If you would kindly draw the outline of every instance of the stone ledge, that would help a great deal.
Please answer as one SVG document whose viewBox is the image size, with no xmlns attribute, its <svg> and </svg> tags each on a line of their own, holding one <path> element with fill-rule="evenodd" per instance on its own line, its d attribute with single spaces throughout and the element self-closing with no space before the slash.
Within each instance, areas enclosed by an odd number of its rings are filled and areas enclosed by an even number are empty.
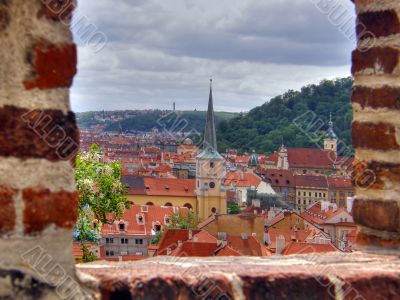
<svg viewBox="0 0 400 300">
<path fill-rule="evenodd" d="M 400 256 L 388 256 L 360 253 L 350 254 L 318 254 L 260 258 L 256 257 L 231 257 L 191 258 L 157 257 L 137 262 L 129 262 L 113 263 L 101 261 L 77 266 L 79 277 L 83 279 L 87 287 L 98 289 L 102 299 L 199 299 L 355 299 L 400 299 Z"/>
</svg>

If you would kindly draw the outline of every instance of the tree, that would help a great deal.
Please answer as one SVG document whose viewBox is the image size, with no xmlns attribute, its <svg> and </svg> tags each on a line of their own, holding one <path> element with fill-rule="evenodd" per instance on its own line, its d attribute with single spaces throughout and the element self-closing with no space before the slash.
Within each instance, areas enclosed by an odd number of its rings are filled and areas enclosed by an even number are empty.
<svg viewBox="0 0 400 300">
<path fill-rule="evenodd" d="M 227 207 L 228 205 L 228 213 L 231 214 L 238 214 L 240 212 L 240 208 L 238 204 L 234 202 L 228 202 Z"/>
<path fill-rule="evenodd" d="M 121 174 L 121 165 L 118 161 L 107 162 L 100 148 L 94 144 L 87 153 L 79 153 L 77 157 L 75 174 L 75 178 L 79 195 L 78 218 L 75 228 L 74 235 L 75 240 L 81 241 L 83 250 L 85 255 L 84 242 L 88 241 L 93 242 L 99 239 L 102 224 L 121 218 L 124 212 L 131 205 L 126 196 L 127 192 L 120 180 Z"/>
<path fill-rule="evenodd" d="M 166 229 L 197 229 L 197 227 L 201 220 L 200 219 L 193 211 L 189 210 L 188 213 L 177 212 L 172 214 L 170 217 L 170 224 L 163 229 L 163 230 L 157 232 L 155 236 L 153 236 L 150 242 L 153 246 L 154 245 L 158 244 L 162 237 Z"/>
<path fill-rule="evenodd" d="M 172 214 L 170 220 L 171 220 L 170 224 L 167 228 L 174 229 L 197 229 L 197 226 L 200 222 L 201 221 L 199 217 L 191 210 L 189 210 L 188 213 L 177 212 Z"/>
</svg>

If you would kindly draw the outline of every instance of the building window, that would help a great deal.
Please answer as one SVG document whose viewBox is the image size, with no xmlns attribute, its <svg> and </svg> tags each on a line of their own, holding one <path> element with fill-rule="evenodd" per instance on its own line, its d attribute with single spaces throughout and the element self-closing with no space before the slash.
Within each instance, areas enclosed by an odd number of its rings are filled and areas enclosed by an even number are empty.
<svg viewBox="0 0 400 300">
<path fill-rule="evenodd" d="M 299 190 L 298 195 L 299 196 L 301 196 L 301 192 Z"/>
<path fill-rule="evenodd" d="M 303 196 L 306 196 L 306 192 L 303 192 Z"/>
<path fill-rule="evenodd" d="M 311 192 L 309 192 L 309 197 L 311 197 Z"/>
<path fill-rule="evenodd" d="M 143 243 L 143 239 L 135 239 L 135 244 L 138 245 L 142 245 Z"/>
<path fill-rule="evenodd" d="M 317 192 L 315 192 L 315 197 L 317 197 Z"/>
<path fill-rule="evenodd" d="M 324 192 L 323 195 L 324 199 L 326 196 L 326 194 Z"/>
<path fill-rule="evenodd" d="M 210 168 L 214 168 L 214 162 L 210 162 Z"/>
<path fill-rule="evenodd" d="M 128 244 L 128 239 L 126 238 L 122 238 L 121 240 L 121 244 Z"/>
<path fill-rule="evenodd" d="M 303 174 L 306 174 L 307 172 L 307 170 L 303 170 Z"/>
<path fill-rule="evenodd" d="M 306 199 L 304 199 L 303 202 L 304 205 L 306 205 Z"/>
<path fill-rule="evenodd" d="M 107 249 L 106 254 L 106 256 L 114 256 L 114 251 L 108 251 Z"/>
<path fill-rule="evenodd" d="M 321 193 L 319 193 L 319 197 L 322 197 Z"/>
<path fill-rule="evenodd" d="M 114 240 L 113 242 L 113 238 L 106 238 L 106 244 L 113 244 Z"/>
<path fill-rule="evenodd" d="M 121 231 L 125 230 L 125 225 L 126 224 L 123 223 L 119 224 L 119 230 L 123 230 Z"/>
</svg>

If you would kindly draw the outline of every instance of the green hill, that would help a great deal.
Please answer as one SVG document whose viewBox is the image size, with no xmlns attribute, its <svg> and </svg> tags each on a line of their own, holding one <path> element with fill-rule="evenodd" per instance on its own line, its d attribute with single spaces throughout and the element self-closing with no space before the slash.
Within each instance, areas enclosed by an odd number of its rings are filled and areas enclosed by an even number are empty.
<svg viewBox="0 0 400 300">
<path fill-rule="evenodd" d="M 88 127 L 99 124 L 105 125 L 105 131 L 118 131 L 121 125 L 123 131 L 150 131 L 155 127 L 160 129 L 160 124 L 167 123 L 167 129 L 176 128 L 181 129 L 182 124 L 189 124 L 185 127 L 185 131 L 189 131 L 193 129 L 203 133 L 205 125 L 206 115 L 206 111 L 178 111 L 172 115 L 170 111 L 158 110 L 136 110 L 134 111 L 127 111 L 103 112 L 106 116 L 110 115 L 123 117 L 123 119 L 119 121 L 114 121 L 108 120 L 104 122 L 95 119 L 95 115 L 102 115 L 102 112 L 92 112 L 78 113 L 77 115 L 78 125 L 82 128 Z M 223 112 L 216 112 L 215 115 L 217 126 L 223 121 L 229 120 L 237 116 L 237 113 Z M 156 121 L 160 119 L 160 123 Z"/>
<path fill-rule="evenodd" d="M 316 143 L 296 125 L 296 120 L 304 118 L 301 116 L 315 116 L 315 120 L 320 118 L 324 124 L 316 134 L 322 135 L 327 128 L 330 112 L 332 112 L 332 120 L 334 124 L 334 129 L 340 140 L 351 147 L 351 127 L 352 113 L 350 101 L 352 82 L 351 77 L 333 80 L 323 80 L 317 85 L 309 85 L 304 87 L 299 91 L 290 90 L 284 94 L 273 98 L 261 106 L 255 108 L 246 114 L 242 114 L 230 120 L 221 122 L 218 128 L 219 149 L 221 152 L 228 148 L 234 148 L 243 151 L 249 151 L 253 149 L 260 152 L 270 153 L 278 149 L 282 142 L 289 147 L 317 147 Z M 322 146 L 321 139 L 318 143 Z"/>
</svg>

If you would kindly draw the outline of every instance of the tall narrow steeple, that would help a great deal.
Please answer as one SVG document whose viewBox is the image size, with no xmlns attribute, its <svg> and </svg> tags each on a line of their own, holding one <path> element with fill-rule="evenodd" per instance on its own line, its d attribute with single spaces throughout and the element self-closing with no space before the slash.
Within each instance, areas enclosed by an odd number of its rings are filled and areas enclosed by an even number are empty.
<svg viewBox="0 0 400 300">
<path fill-rule="evenodd" d="M 217 152 L 217 147 L 216 132 L 214 115 L 213 104 L 212 83 L 212 79 L 210 79 L 210 90 L 208 108 L 206 124 L 205 129 L 203 146 L 204 150 L 214 151 Z"/>
</svg>

